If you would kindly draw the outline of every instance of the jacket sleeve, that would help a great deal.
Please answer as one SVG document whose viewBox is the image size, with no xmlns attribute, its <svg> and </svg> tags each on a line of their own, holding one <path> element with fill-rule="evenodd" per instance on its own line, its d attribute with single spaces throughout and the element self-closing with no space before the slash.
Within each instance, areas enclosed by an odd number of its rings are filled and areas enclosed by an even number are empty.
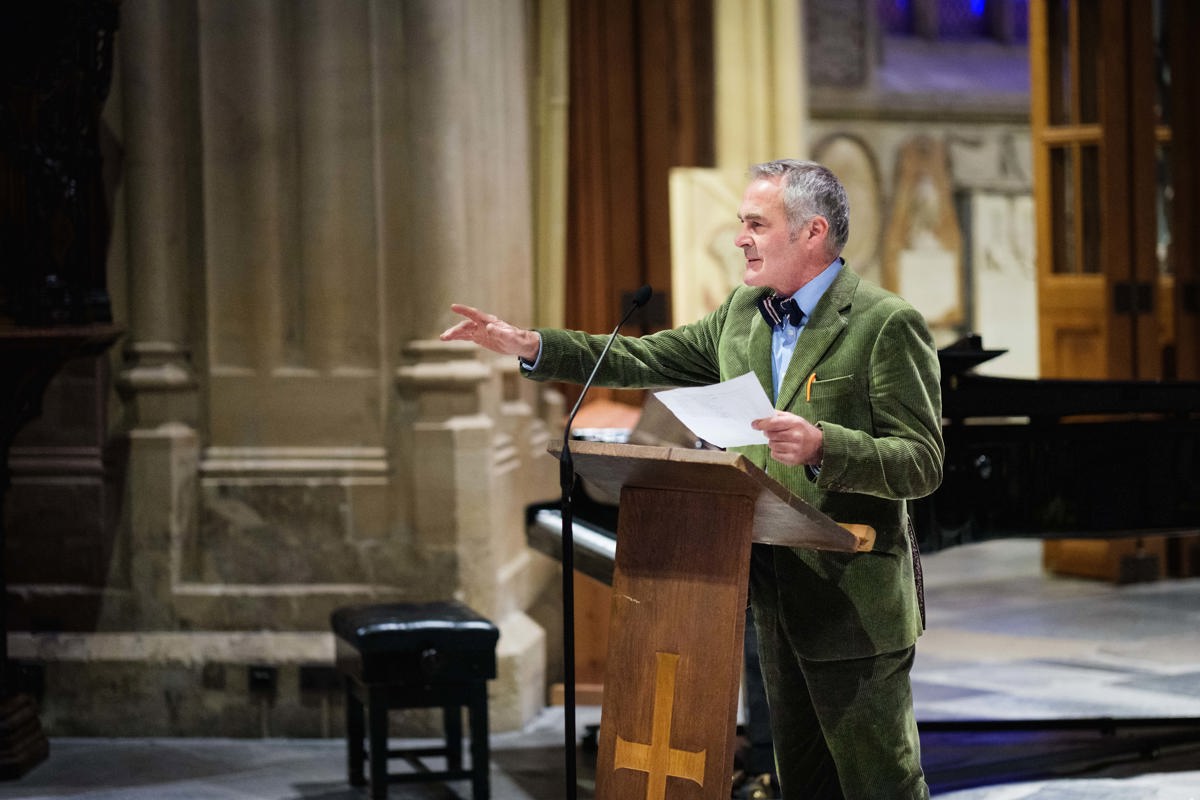
<svg viewBox="0 0 1200 800">
<path fill-rule="evenodd" d="M 641 337 L 618 336 L 597 373 L 595 385 L 625 388 L 648 388 L 670 386 L 695 386 L 712 384 L 721 380 L 717 356 L 717 341 L 728 307 L 727 303 L 695 323 Z M 590 374 L 609 336 L 559 329 L 538 329 L 542 339 L 542 352 L 537 368 L 527 374 L 533 380 L 583 383 Z"/>
</svg>

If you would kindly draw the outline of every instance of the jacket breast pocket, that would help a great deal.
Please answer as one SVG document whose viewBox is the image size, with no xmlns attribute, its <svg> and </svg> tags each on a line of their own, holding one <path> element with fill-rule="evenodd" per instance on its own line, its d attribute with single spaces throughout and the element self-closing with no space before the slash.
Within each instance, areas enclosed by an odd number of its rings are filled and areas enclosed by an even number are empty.
<svg viewBox="0 0 1200 800">
<path fill-rule="evenodd" d="M 813 422 L 831 422 L 849 428 L 866 431 L 871 431 L 870 411 L 865 389 L 856 373 L 832 378 L 814 380 L 808 390 L 801 390 L 796 406 L 801 414 Z"/>
<path fill-rule="evenodd" d="M 806 400 L 816 403 L 841 397 L 853 393 L 857 387 L 856 376 L 854 374 L 826 379 L 816 378 L 805 389 Z"/>
</svg>

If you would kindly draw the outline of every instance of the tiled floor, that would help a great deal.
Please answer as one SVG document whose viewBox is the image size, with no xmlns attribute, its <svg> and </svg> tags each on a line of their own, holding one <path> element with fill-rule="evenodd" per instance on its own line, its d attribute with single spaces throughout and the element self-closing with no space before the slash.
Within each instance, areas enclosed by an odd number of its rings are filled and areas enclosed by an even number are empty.
<svg viewBox="0 0 1200 800">
<path fill-rule="evenodd" d="M 960 800 L 1200 800 L 1200 579 L 1120 586 L 1042 574 L 1039 543 L 1025 540 L 968 545 L 934 554 L 925 559 L 930 628 L 919 644 L 914 683 L 918 717 L 924 724 L 971 721 L 1114 717 L 1118 727 L 1104 736 L 1085 726 L 1077 731 L 923 731 L 923 756 L 935 797 Z M 0 784 L 0 798 L 82 798 L 89 800 L 347 800 L 366 796 L 346 785 L 342 741 L 54 739 L 49 759 L 20 780 Z M 561 800 L 563 795 L 561 710 L 549 709 L 524 731 L 493 736 L 492 795 L 496 800 Z M 447 800 L 471 797 L 467 783 L 394 786 L 390 799 Z M 1191 718 L 1188 727 L 1125 729 L 1120 722 L 1162 717 Z M 579 798 L 590 797 L 587 752 L 581 749 Z M 578 709 L 580 731 L 599 720 L 597 708 Z"/>
<path fill-rule="evenodd" d="M 918 718 L 925 726 L 923 741 L 926 768 L 937 796 L 962 800 L 1093 800 L 1097 798 L 1200 800 L 1200 579 L 1176 580 L 1120 586 L 1095 581 L 1046 575 L 1040 568 L 1041 544 L 1035 541 L 999 541 L 945 550 L 925 559 L 930 628 L 919 644 L 913 679 Z M 1074 731 L 987 731 L 969 735 L 928 732 L 929 723 L 962 720 L 1082 720 L 1112 718 L 1115 729 L 1103 735 L 1095 725 Z M 1151 728 L 1154 718 L 1184 718 L 1177 728 Z M 1155 753 L 1155 758 L 1142 758 L 1142 751 Z"/>
</svg>

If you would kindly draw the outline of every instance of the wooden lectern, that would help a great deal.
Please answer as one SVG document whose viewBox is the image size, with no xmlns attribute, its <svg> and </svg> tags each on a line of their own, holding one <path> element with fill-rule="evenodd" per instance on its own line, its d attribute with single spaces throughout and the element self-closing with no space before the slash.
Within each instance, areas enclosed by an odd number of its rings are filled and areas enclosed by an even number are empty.
<svg viewBox="0 0 1200 800">
<path fill-rule="evenodd" d="M 740 454 L 721 451 L 573 441 L 571 448 L 575 470 L 596 500 L 620 504 L 613 580 L 611 625 L 596 769 L 597 800 L 728 799 L 731 786 L 751 541 L 849 552 L 871 550 L 875 532 L 866 526 L 841 526 L 806 504 Z"/>
</svg>

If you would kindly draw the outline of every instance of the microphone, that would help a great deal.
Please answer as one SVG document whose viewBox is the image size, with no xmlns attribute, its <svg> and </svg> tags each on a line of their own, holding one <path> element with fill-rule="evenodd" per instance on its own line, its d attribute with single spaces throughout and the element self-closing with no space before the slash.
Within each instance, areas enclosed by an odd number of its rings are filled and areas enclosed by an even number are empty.
<svg viewBox="0 0 1200 800">
<path fill-rule="evenodd" d="M 630 307 L 613 330 L 598 357 L 565 424 L 560 459 L 561 514 L 562 522 L 562 574 L 564 673 L 564 715 L 566 794 L 567 800 L 574 800 L 577 796 L 576 762 L 575 683 L 575 657 L 573 575 L 574 570 L 572 493 L 575 477 L 569 442 L 571 427 L 587 393 L 594 380 L 603 361 L 622 327 L 634 312 L 649 301 L 653 291 L 649 285 L 643 285 L 635 293 Z"/>
</svg>

